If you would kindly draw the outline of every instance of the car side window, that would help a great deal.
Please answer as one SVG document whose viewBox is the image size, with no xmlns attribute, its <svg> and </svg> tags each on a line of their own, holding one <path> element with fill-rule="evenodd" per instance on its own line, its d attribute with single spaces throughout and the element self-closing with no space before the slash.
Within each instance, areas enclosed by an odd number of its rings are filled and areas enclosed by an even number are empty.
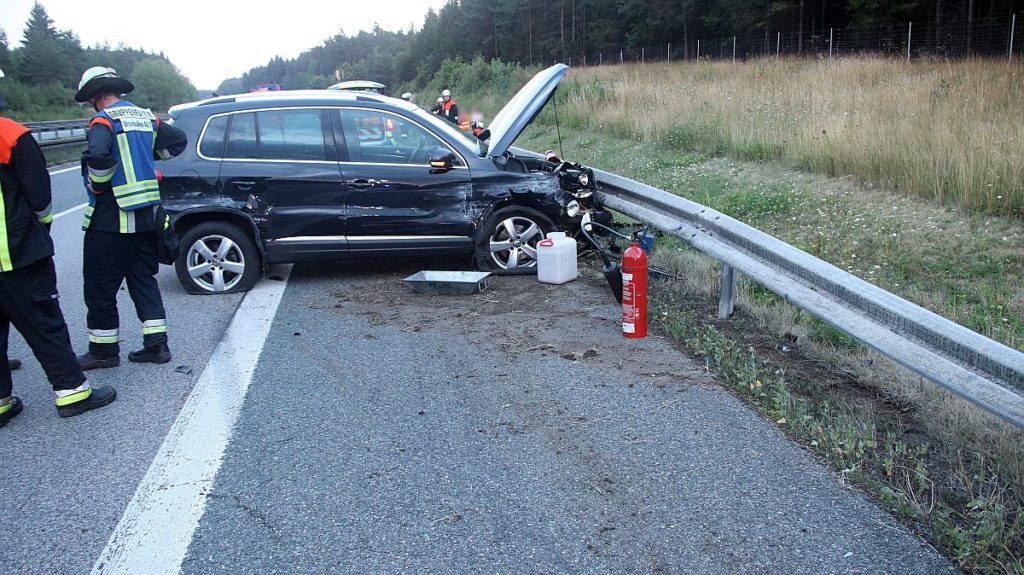
<svg viewBox="0 0 1024 575">
<path fill-rule="evenodd" d="M 261 111 L 257 113 L 257 122 L 259 137 L 260 158 L 282 160 L 326 160 L 326 152 L 321 111 L 315 109 L 294 109 Z"/>
<path fill-rule="evenodd" d="M 202 138 L 200 145 L 200 154 L 205 157 L 210 158 L 222 158 L 224 151 L 224 144 L 229 118 L 228 116 L 219 116 L 211 119 Z"/>
<path fill-rule="evenodd" d="M 259 147 L 257 139 L 255 113 L 245 113 L 232 115 L 226 144 L 225 157 L 230 158 L 253 159 L 259 158 Z"/>
<path fill-rule="evenodd" d="M 340 114 L 349 160 L 353 162 L 403 164 L 429 166 L 429 159 L 439 147 L 449 149 L 438 137 L 410 120 L 399 115 L 376 110 L 354 109 L 343 108 L 338 110 Z"/>
</svg>

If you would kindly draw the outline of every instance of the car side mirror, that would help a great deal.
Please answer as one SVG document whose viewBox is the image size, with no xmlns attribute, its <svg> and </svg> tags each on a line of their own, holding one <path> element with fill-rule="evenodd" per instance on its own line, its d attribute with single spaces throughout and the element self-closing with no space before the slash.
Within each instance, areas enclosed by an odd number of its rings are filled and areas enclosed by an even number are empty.
<svg viewBox="0 0 1024 575">
<path fill-rule="evenodd" d="M 444 173 L 450 170 L 454 167 L 455 159 L 454 153 L 449 150 L 443 148 L 438 150 L 431 156 L 429 161 L 431 168 L 430 173 Z"/>
</svg>

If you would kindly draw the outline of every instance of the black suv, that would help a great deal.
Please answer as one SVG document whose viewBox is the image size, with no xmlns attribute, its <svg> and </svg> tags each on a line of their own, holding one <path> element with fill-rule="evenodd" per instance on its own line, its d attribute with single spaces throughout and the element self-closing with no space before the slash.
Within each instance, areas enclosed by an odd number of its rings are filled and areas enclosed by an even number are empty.
<svg viewBox="0 0 1024 575">
<path fill-rule="evenodd" d="M 612 217 L 596 203 L 593 173 L 581 165 L 513 155 L 508 147 L 549 99 L 568 68 L 559 64 L 537 74 L 496 116 L 489 130 L 475 137 L 408 102 L 370 93 L 329 90 L 257 93 L 216 98 L 171 108 L 171 121 L 189 134 L 189 149 L 162 164 L 161 194 L 182 240 L 182 253 L 175 265 L 180 282 L 192 294 L 227 293 L 251 289 L 267 264 L 362 257 L 473 254 L 477 267 L 489 271 L 511 273 L 536 269 L 535 246 L 545 233 L 556 229 L 576 233 L 584 215 L 607 223 Z"/>
</svg>

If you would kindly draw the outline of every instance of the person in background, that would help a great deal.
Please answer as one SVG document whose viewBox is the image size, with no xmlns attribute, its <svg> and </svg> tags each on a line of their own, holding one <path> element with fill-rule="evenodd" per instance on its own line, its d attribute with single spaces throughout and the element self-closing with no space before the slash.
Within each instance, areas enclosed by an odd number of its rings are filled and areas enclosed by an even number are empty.
<svg viewBox="0 0 1024 575">
<path fill-rule="evenodd" d="M 116 391 L 110 385 L 92 389 L 76 359 L 65 320 L 60 308 L 53 260 L 54 248 L 49 229 L 52 222 L 51 183 L 43 154 L 28 128 L 12 120 L 0 116 L 0 250 L 0 429 L 23 410 L 23 403 L 13 393 L 13 380 L 7 356 L 9 332 L 11 324 L 20 332 L 44 370 L 54 392 L 57 412 L 62 417 L 70 417 L 108 405 L 116 399 Z M 0 108 L 6 103 L 0 94 Z"/>
<path fill-rule="evenodd" d="M 431 108 L 431 112 L 436 115 L 442 115 L 442 108 L 444 101 L 443 97 L 439 96 L 435 105 Z"/>
<path fill-rule="evenodd" d="M 459 113 L 457 103 L 452 99 L 450 90 L 444 89 L 442 92 L 442 99 L 441 106 L 442 110 L 441 115 L 446 119 L 454 124 L 459 125 Z"/>
<path fill-rule="evenodd" d="M 116 297 L 121 284 L 125 281 L 142 327 L 144 348 L 128 353 L 129 362 L 164 364 L 172 359 L 168 344 L 166 315 L 156 277 L 158 270 L 158 226 L 167 226 L 166 218 L 159 209 L 160 197 L 154 160 L 173 157 L 184 149 L 187 137 L 181 130 L 161 121 L 151 112 L 119 97 L 135 89 L 131 82 L 118 76 L 113 68 L 95 66 L 83 72 L 75 100 L 90 103 L 96 112 L 87 132 L 88 148 L 83 154 L 83 171 L 89 202 L 85 215 L 83 267 L 85 303 L 88 309 L 89 351 L 77 358 L 83 369 L 110 368 L 120 364 L 119 321 Z"/>
<path fill-rule="evenodd" d="M 412 93 L 408 92 L 406 92 L 401 95 L 401 99 L 407 101 L 411 102 L 412 100 Z"/>
</svg>

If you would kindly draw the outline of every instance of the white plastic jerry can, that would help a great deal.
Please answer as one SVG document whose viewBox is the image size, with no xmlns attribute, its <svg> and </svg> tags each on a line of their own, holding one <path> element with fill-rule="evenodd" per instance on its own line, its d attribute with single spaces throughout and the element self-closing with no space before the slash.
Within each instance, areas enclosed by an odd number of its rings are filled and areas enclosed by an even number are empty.
<svg viewBox="0 0 1024 575">
<path fill-rule="evenodd" d="M 537 243 L 537 254 L 538 280 L 543 283 L 556 284 L 563 284 L 576 279 L 578 275 L 577 258 L 577 244 L 575 239 L 567 237 L 565 232 L 549 232 L 545 239 Z"/>
</svg>

